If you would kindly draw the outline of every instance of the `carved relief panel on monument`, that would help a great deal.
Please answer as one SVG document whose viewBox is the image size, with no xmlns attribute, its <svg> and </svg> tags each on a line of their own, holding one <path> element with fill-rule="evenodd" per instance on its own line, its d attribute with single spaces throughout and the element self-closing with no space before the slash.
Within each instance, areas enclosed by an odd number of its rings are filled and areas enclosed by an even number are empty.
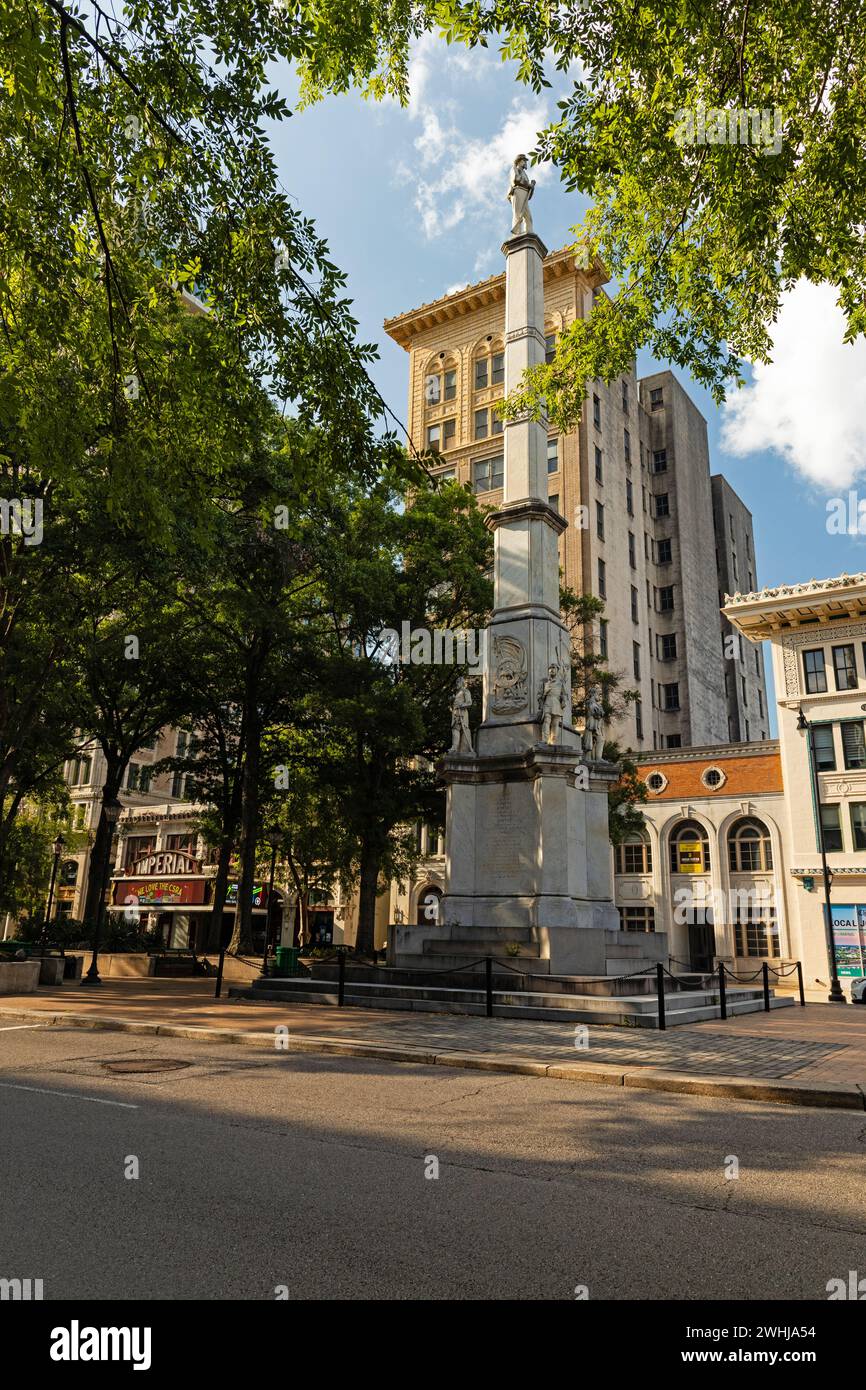
<svg viewBox="0 0 866 1390">
<path fill-rule="evenodd" d="M 511 637 L 493 637 L 493 663 L 491 713 L 502 715 L 520 712 L 528 706 L 528 667 L 526 650 L 519 639 Z"/>
</svg>

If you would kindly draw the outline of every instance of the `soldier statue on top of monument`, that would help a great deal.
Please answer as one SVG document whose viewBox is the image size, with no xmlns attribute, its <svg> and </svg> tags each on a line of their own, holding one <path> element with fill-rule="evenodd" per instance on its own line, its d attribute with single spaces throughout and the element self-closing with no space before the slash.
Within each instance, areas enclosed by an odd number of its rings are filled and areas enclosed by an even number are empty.
<svg viewBox="0 0 866 1390">
<path fill-rule="evenodd" d="M 512 205 L 512 225 L 511 232 L 512 236 L 533 232 L 532 216 L 528 206 L 536 185 L 536 180 L 530 180 L 527 171 L 528 160 L 524 154 L 519 154 L 513 163 L 507 197 Z"/>
</svg>

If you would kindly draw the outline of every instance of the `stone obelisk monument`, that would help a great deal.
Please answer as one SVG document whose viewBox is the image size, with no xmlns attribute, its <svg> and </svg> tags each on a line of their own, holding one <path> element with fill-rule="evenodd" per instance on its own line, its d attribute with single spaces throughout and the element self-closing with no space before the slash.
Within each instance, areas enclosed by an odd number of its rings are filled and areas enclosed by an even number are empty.
<svg viewBox="0 0 866 1390">
<path fill-rule="evenodd" d="M 584 738 L 573 727 L 570 675 L 570 639 L 560 617 L 558 539 L 568 522 L 547 503 L 547 424 L 523 417 L 504 423 L 504 495 L 501 507 L 488 518 L 495 544 L 494 610 L 488 631 L 483 716 L 474 753 L 460 740 L 441 763 L 447 789 L 446 890 L 438 921 L 454 941 L 478 942 L 480 955 L 491 940 L 532 942 L 553 972 L 577 973 L 597 968 L 600 956 L 582 927 L 597 939 L 620 927 L 613 901 L 607 794 L 618 769 L 601 760 L 601 723 L 590 718 Z M 512 206 L 512 231 L 503 248 L 506 263 L 505 391 L 514 391 L 527 368 L 545 361 L 543 274 L 545 247 L 533 230 L 529 204 L 534 189 L 522 155 L 515 161 L 508 195 Z"/>
</svg>

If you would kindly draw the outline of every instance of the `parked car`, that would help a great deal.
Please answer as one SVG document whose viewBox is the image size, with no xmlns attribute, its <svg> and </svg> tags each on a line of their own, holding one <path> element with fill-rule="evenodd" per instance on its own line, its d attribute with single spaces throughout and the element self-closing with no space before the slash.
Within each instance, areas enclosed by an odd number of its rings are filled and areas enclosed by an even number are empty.
<svg viewBox="0 0 866 1390">
<path fill-rule="evenodd" d="M 866 977 L 861 977 L 852 981 L 851 994 L 852 1002 L 866 1005 Z"/>
</svg>

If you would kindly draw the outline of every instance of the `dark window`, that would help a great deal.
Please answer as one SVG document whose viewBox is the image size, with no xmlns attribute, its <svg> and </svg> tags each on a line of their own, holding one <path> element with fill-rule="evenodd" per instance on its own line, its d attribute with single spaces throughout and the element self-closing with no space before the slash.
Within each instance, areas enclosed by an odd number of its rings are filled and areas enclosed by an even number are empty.
<svg viewBox="0 0 866 1390">
<path fill-rule="evenodd" d="M 639 623 L 638 597 L 638 591 L 635 586 L 631 586 L 631 616 L 634 623 Z"/>
<path fill-rule="evenodd" d="M 666 449 L 653 451 L 653 466 L 652 471 L 657 474 L 667 471 L 667 460 Z"/>
<path fill-rule="evenodd" d="M 595 450 L 595 478 L 598 483 L 603 483 L 603 462 L 601 450 L 596 445 Z"/>
<path fill-rule="evenodd" d="M 634 679 L 638 681 L 641 679 L 640 646 L 637 642 L 633 642 L 633 669 Z"/>
<path fill-rule="evenodd" d="M 601 658 L 606 660 L 608 656 L 608 620 L 601 619 L 599 626 L 599 653 Z"/>
<path fill-rule="evenodd" d="M 474 461 L 472 465 L 473 491 L 477 493 L 500 489 L 504 486 L 504 455 L 498 455 L 491 458 Z"/>
<path fill-rule="evenodd" d="M 456 421 L 453 417 L 443 422 L 443 448 L 453 447 L 456 435 Z"/>
<path fill-rule="evenodd" d="M 642 707 L 642 702 L 638 698 L 635 702 L 635 714 L 636 738 L 642 741 L 644 736 L 643 728 Z"/>
<path fill-rule="evenodd" d="M 624 430 L 624 455 L 627 466 L 631 463 L 631 447 L 630 434 L 628 430 Z"/>
<path fill-rule="evenodd" d="M 629 516 L 634 516 L 633 493 L 633 486 L 630 479 L 626 479 L 626 494 L 627 512 Z"/>
<path fill-rule="evenodd" d="M 852 643 L 832 648 L 836 689 L 840 691 L 856 689 L 858 682 L 855 657 L 855 649 Z"/>
<path fill-rule="evenodd" d="M 664 403 L 663 396 L 663 390 L 660 388 L 651 389 L 650 396 L 651 410 L 654 411 L 663 408 Z"/>
<path fill-rule="evenodd" d="M 600 502 L 596 502 L 596 527 L 598 539 L 605 540 L 604 515 L 604 507 Z"/>
<path fill-rule="evenodd" d="M 633 532 L 628 532 L 628 547 L 629 563 L 631 568 L 636 568 L 635 538 Z"/>
<path fill-rule="evenodd" d="M 669 494 L 665 493 L 663 494 L 656 494 L 654 500 L 655 504 L 654 511 L 656 517 L 666 517 L 670 515 Z"/>
<path fill-rule="evenodd" d="M 445 400 L 452 400 L 456 398 L 457 390 L 457 374 L 456 370 L 450 370 L 445 372 L 444 377 L 445 386 L 444 393 Z"/>
<path fill-rule="evenodd" d="M 862 722 L 842 723 L 841 728 L 844 761 L 846 769 L 861 769 L 866 768 L 866 743 L 864 743 L 864 731 Z"/>
<path fill-rule="evenodd" d="M 681 735 L 677 734 L 667 736 L 666 744 L 667 748 L 671 749 L 680 748 L 682 744 L 682 740 Z"/>
<path fill-rule="evenodd" d="M 488 411 L 484 409 L 474 411 L 474 438 L 477 440 L 486 438 L 488 434 Z"/>
<path fill-rule="evenodd" d="M 600 558 L 598 560 L 598 589 L 600 597 L 606 598 L 606 568 L 604 560 Z"/>
<path fill-rule="evenodd" d="M 545 361 L 548 365 L 553 362 L 555 355 L 556 334 L 548 334 L 545 338 Z"/>
<path fill-rule="evenodd" d="M 655 931 L 655 922 L 654 907 L 619 907 L 622 929 L 625 931 L 650 933 Z"/>
<path fill-rule="evenodd" d="M 677 682 L 662 685 L 663 699 L 663 707 L 665 711 L 672 711 L 679 710 L 680 706 L 679 693 L 679 686 Z"/>
<path fill-rule="evenodd" d="M 668 538 L 659 540 L 656 544 L 656 564 L 666 564 L 672 562 L 672 541 Z"/>
<path fill-rule="evenodd" d="M 491 433 L 495 435 L 503 433 L 503 421 L 497 410 L 494 408 L 491 412 Z"/>
<path fill-rule="evenodd" d="M 773 870 L 772 850 L 769 832 L 764 823 L 756 819 L 743 819 L 734 823 L 729 833 L 728 843 L 729 853 L 729 866 L 732 872 L 752 872 Z"/>
<path fill-rule="evenodd" d="M 547 443 L 547 470 L 549 474 L 557 472 L 559 468 L 558 449 L 558 437 L 549 437 Z"/>
<path fill-rule="evenodd" d="M 832 724 L 812 725 L 812 738 L 816 763 L 819 771 L 833 771 L 836 767 L 836 759 L 834 743 L 833 728 Z"/>
<path fill-rule="evenodd" d="M 821 809 L 821 822 L 825 852 L 842 852 L 843 844 L 840 816 L 840 804 L 822 804 Z"/>
<path fill-rule="evenodd" d="M 652 864 L 651 847 L 649 843 L 642 840 L 627 841 L 619 845 L 616 850 L 617 872 L 621 874 L 641 874 L 651 872 Z"/>
<path fill-rule="evenodd" d="M 823 693 L 827 691 L 827 685 L 824 652 L 821 648 L 805 650 L 803 654 L 803 661 L 807 693 Z"/>
<path fill-rule="evenodd" d="M 660 636 L 660 660 L 667 661 L 675 660 L 677 656 L 677 639 L 676 634 L 668 634 Z"/>
<path fill-rule="evenodd" d="M 852 803 L 850 808 L 851 818 L 853 849 L 866 850 L 866 803 Z"/>
<path fill-rule="evenodd" d="M 735 910 L 736 954 L 741 957 L 770 958 L 778 958 L 780 954 L 779 935 L 778 926 L 773 908 L 760 903 L 744 905 L 738 903 Z"/>
<path fill-rule="evenodd" d="M 477 359 L 475 365 L 475 386 L 476 390 L 488 387 L 488 360 L 486 357 Z"/>
<path fill-rule="evenodd" d="M 593 395 L 593 417 L 594 423 L 597 428 L 601 428 L 601 405 L 599 397 L 597 395 Z"/>
<path fill-rule="evenodd" d="M 657 603 L 658 611 L 663 612 L 672 612 L 674 609 L 674 591 L 673 586 L 664 586 L 657 589 Z"/>
<path fill-rule="evenodd" d="M 624 411 L 628 413 L 629 407 L 629 391 L 627 382 L 623 379 L 622 384 L 622 406 Z"/>
<path fill-rule="evenodd" d="M 491 380 L 493 385 L 502 384 L 504 381 L 504 353 L 495 353 L 492 358 Z"/>
</svg>

